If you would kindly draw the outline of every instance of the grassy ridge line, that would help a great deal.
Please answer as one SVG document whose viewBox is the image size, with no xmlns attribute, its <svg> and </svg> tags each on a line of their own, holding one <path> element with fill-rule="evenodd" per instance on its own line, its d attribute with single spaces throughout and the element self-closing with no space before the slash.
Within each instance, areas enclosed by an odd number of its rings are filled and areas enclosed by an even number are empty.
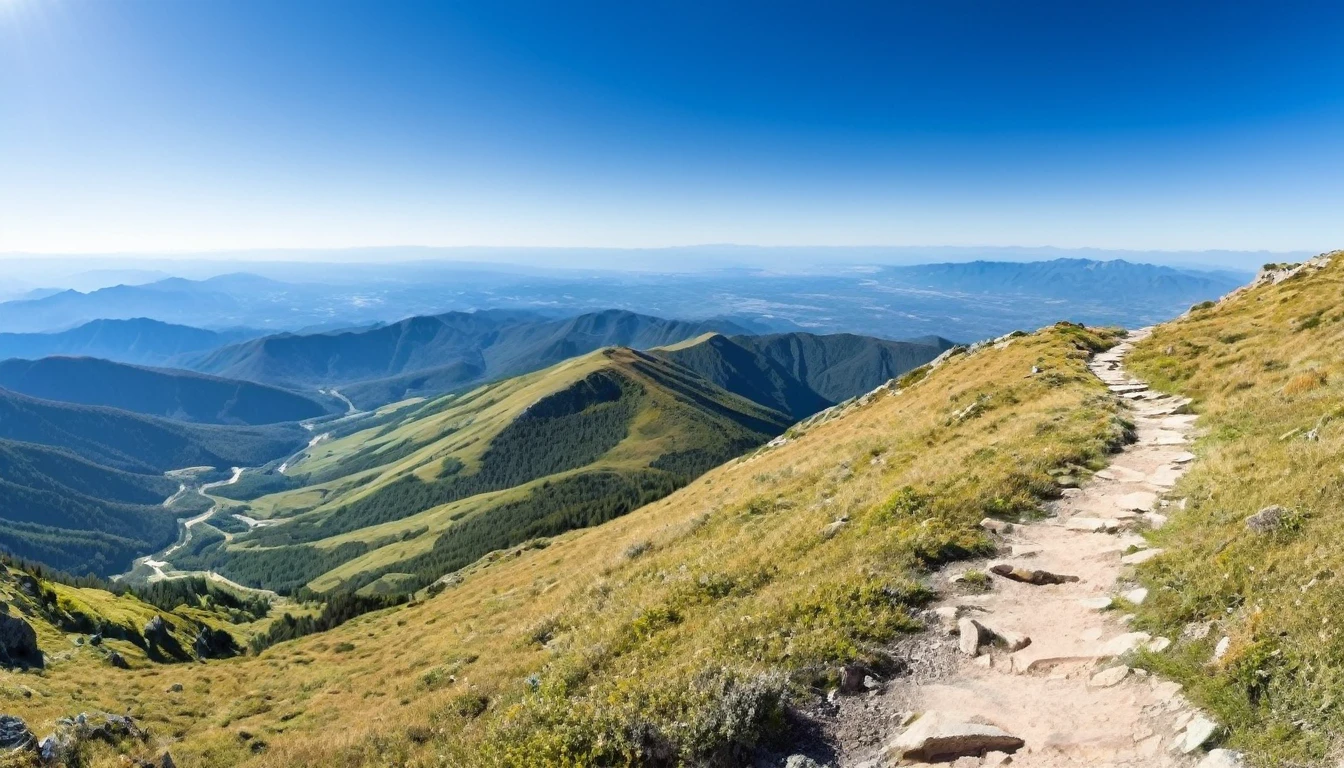
<svg viewBox="0 0 1344 768">
<path fill-rule="evenodd" d="M 291 739 L 275 740 L 259 762 L 266 765 L 420 763 L 539 765 L 713 760 L 739 754 L 778 725 L 781 699 L 823 690 L 837 663 L 860 656 L 881 664 L 881 645 L 918 625 L 913 615 L 929 596 L 919 584 L 921 573 L 943 560 L 985 550 L 987 543 L 974 523 L 987 513 L 1011 514 L 1035 508 L 1041 496 L 1055 491 L 1048 471 L 1076 462 L 1096 463 L 1122 434 L 1110 395 L 1084 368 L 1085 347 L 1104 348 L 1110 340 L 1066 326 L 1017 340 L 1009 346 L 956 357 L 898 396 L 882 395 L 824 423 L 788 444 L 718 469 L 674 495 L 591 531 L 566 536 L 544 548 L 492 556 L 468 573 L 465 583 L 426 603 L 335 630 L 330 636 L 274 649 L 265 657 L 281 670 L 345 639 L 355 645 L 359 669 L 328 673 L 355 686 L 347 695 L 311 697 Z M 316 723 L 341 721 L 368 685 L 397 701 L 381 723 L 361 723 L 335 739 L 306 731 Z M 841 514 L 851 521 L 829 540 L 820 530 Z"/>
<path fill-rule="evenodd" d="M 1251 751 L 1261 765 L 1302 765 L 1337 758 L 1344 725 L 1344 637 L 1337 609 L 1344 601 L 1344 483 L 1339 461 L 1344 449 L 1344 347 L 1344 261 L 1338 252 L 1325 268 L 1307 267 L 1292 275 L 1279 266 L 1277 283 L 1266 281 L 1160 328 L 1133 352 L 1127 365 L 1156 388 L 1191 396 L 1204 435 L 1194 447 L 1200 458 L 1175 491 L 1188 499 L 1187 507 L 1153 537 L 1167 552 L 1140 572 L 1153 595 L 1139 613 L 1143 627 L 1181 640 L 1152 665 L 1184 684 L 1190 697 L 1229 727 L 1228 744 Z M 1255 534 L 1243 519 L 1272 504 L 1287 509 L 1282 526 L 1271 534 Z M 1226 653 L 1215 660 L 1215 649 L 1224 636 L 1229 639 Z"/>
<path fill-rule="evenodd" d="M 778 731 L 781 701 L 822 692 L 839 662 L 859 657 L 881 665 L 885 642 L 917 627 L 917 612 L 928 596 L 919 580 L 937 562 L 987 548 L 977 520 L 1033 508 L 1056 489 L 1049 472 L 1074 462 L 1096 466 L 1123 432 L 1112 396 L 1085 369 L 1086 350 L 1108 346 L 1109 338 L 1065 325 L 970 354 L 957 355 L 896 395 L 883 391 L 840 408 L 779 447 L 728 463 L 670 496 L 603 525 L 490 555 L 463 571 L 464 580 L 428 601 L 361 617 L 327 633 L 277 645 L 258 657 L 125 673 L 76 660 L 25 680 L 35 694 L 7 705 L 41 733 L 72 707 L 132 713 L 145 719 L 181 765 L 408 765 L 701 763 L 738 755 Z M 851 521 L 830 539 L 820 531 L 842 514 Z M 164 695 L 170 683 L 182 683 L 182 693 Z"/>
</svg>

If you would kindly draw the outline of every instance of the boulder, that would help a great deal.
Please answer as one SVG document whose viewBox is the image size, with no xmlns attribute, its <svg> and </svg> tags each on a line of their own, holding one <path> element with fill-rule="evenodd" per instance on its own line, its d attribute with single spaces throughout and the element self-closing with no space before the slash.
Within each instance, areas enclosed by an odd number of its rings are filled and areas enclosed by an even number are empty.
<svg viewBox="0 0 1344 768">
<path fill-rule="evenodd" d="M 1280 528 L 1288 515 L 1288 510 L 1278 505 L 1271 505 L 1245 518 L 1245 523 L 1248 529 L 1257 534 L 1266 534 L 1274 532 Z"/>
<path fill-rule="evenodd" d="M 142 633 L 146 640 L 152 643 L 157 643 L 161 642 L 169 636 L 170 629 L 164 618 L 160 615 L 155 615 L 152 619 L 147 622 L 144 627 Z"/>
<path fill-rule="evenodd" d="M 8 666 L 19 665 L 30 665 L 41 666 L 42 656 L 37 644 L 37 637 L 34 629 L 25 619 L 5 613 L 0 615 L 0 661 Z"/>
<path fill-rule="evenodd" d="M 927 762 L 950 761 L 963 756 L 981 756 L 994 751 L 1009 753 L 1015 752 L 1024 745 L 1025 741 L 993 725 L 962 721 L 939 712 L 927 712 L 902 733 L 886 745 L 883 751 L 888 759 Z"/>
<path fill-rule="evenodd" d="M 1180 742 L 1180 751 L 1185 754 L 1190 754 L 1212 742 L 1220 731 L 1220 727 L 1214 722 L 1203 715 L 1196 715 L 1186 727 L 1185 732 Z"/>
<path fill-rule="evenodd" d="M 9 752 L 15 752 L 33 750 L 37 747 L 36 737 L 21 718 L 11 715 L 0 715 L 0 749 Z"/>
<path fill-rule="evenodd" d="M 1079 581 L 1079 578 L 1075 576 L 1055 574 L 1044 570 L 1035 570 L 1016 567 L 1006 564 L 1001 564 L 990 567 L 990 572 L 1001 577 L 1011 580 L 1034 585 L 1048 585 Z"/>
</svg>

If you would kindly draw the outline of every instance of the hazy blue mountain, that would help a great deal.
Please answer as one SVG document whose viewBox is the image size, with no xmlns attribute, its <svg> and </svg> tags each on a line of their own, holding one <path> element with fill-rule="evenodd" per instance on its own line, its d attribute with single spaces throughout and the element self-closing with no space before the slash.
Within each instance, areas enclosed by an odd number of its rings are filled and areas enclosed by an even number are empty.
<svg viewBox="0 0 1344 768">
<path fill-rule="evenodd" d="M 735 394 L 800 419 L 842 401 L 870 391 L 889 380 L 934 359 L 955 344 L 938 337 L 917 341 L 892 341 L 849 334 L 819 335 L 803 333 L 725 336 L 717 333 L 697 342 L 659 351 L 657 353 L 693 370 L 710 381 Z"/>
<path fill-rule="evenodd" d="M 37 360 L 12 359 L 0 362 L 0 387 L 38 398 L 78 404 L 105 406 L 183 421 L 211 424 L 255 425 L 302 420 L 323 416 L 345 409 L 334 398 L 312 397 L 268 385 L 178 370 L 141 367 L 90 357 L 48 357 Z"/>
<path fill-rule="evenodd" d="M 693 322 L 669 320 L 623 311 L 606 311 L 557 320 L 543 318 L 531 312 L 494 310 L 415 317 L 367 330 L 301 335 L 283 333 L 218 349 L 193 364 L 198 371 L 298 388 L 342 386 L 342 392 L 363 407 L 415 395 L 435 394 L 471 384 L 532 371 L 609 345 L 642 349 L 680 341 L 712 331 L 738 332 L 743 329 L 727 320 Z"/>
<path fill-rule="evenodd" d="M 1148 302 L 1176 299 L 1181 301 L 1213 291 L 1225 293 L 1239 286 L 1245 280 L 1229 272 L 1197 272 L 1156 265 L 1132 263 L 1124 260 L 1098 261 L 1083 259 L 1057 259 L 1049 261 L 1019 263 L 980 261 L 889 267 L 882 272 L 910 285 L 972 293 L 1021 294 L 1068 299 L 1114 299 L 1121 296 L 1139 297 Z"/>
<path fill-rule="evenodd" d="M 0 333 L 0 359 L 15 358 L 35 359 L 54 355 L 98 357 L 119 362 L 143 365 L 171 365 L 189 356 L 258 336 L 264 332 L 245 329 L 214 331 L 195 327 L 171 324 L 143 317 L 122 320 L 98 319 L 65 331 L 40 333 Z"/>
</svg>

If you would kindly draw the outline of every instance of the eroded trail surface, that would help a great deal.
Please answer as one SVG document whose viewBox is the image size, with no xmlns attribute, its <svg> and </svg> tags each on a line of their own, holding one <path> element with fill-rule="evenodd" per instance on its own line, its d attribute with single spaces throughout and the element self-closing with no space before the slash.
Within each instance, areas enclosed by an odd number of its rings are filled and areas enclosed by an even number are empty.
<svg viewBox="0 0 1344 768">
<path fill-rule="evenodd" d="M 1053 517 L 1012 527 L 985 521 L 999 541 L 1000 558 L 974 567 L 994 573 L 990 590 L 978 594 L 959 587 L 960 573 L 947 572 L 946 599 L 935 609 L 942 628 L 917 639 L 926 650 L 911 653 L 914 674 L 869 691 L 837 698 L 832 738 L 835 754 L 816 756 L 837 766 L 882 766 L 954 761 L 957 766 L 1000 765 L 1011 751 L 1011 765 L 1045 768 L 1064 766 L 1146 766 L 1237 765 L 1236 756 L 1220 750 L 1210 755 L 1203 749 L 1213 727 L 1186 703 L 1177 684 L 1157 679 L 1124 664 L 1136 649 L 1163 650 L 1170 641 L 1128 630 L 1126 608 L 1147 596 L 1129 580 L 1133 564 L 1158 555 L 1134 530 L 1163 524 L 1182 504 L 1162 499 L 1194 457 L 1186 451 L 1194 417 L 1183 414 L 1186 401 L 1154 393 L 1124 372 L 1123 357 L 1148 330 L 1132 332 L 1127 342 L 1093 359 L 1090 369 L 1130 405 L 1138 436 L 1108 467 L 1052 504 Z M 985 745 L 973 756 L 955 756 L 957 743 Z M 930 747 L 920 752 L 921 737 Z"/>
</svg>

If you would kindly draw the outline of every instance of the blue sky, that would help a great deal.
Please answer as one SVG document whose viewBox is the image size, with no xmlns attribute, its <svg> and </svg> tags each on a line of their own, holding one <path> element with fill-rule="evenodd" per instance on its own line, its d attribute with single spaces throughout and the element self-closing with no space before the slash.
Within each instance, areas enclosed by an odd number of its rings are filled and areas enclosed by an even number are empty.
<svg viewBox="0 0 1344 768">
<path fill-rule="evenodd" d="M 968 1 L 843 3 L 609 2 L 415 2 L 395 0 L 0 0 L 0 252 L 176 251 L 386 245 L 657 246 L 731 242 L 770 245 L 1047 245 L 1115 248 L 1321 250 L 1344 245 L 1344 7 L 1337 3 Z"/>
</svg>

